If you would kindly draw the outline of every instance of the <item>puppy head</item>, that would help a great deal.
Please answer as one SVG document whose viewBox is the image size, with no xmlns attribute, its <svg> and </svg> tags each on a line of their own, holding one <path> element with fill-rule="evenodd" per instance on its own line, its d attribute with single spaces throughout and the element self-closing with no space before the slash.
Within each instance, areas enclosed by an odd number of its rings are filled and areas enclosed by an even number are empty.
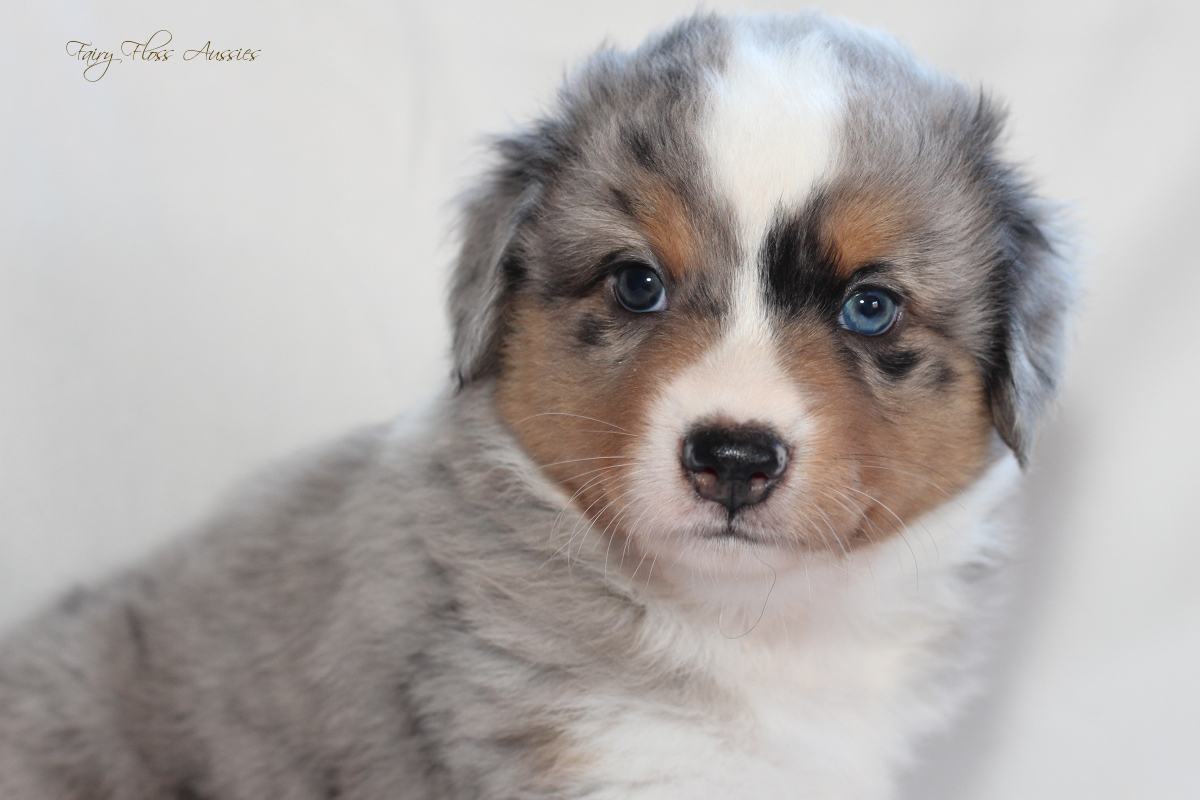
<svg viewBox="0 0 1200 800">
<path fill-rule="evenodd" d="M 1001 114 L 984 98 L 921 64 L 884 36 L 815 16 L 758 19 L 694 17 L 631 53 L 601 52 L 563 89 L 556 113 L 499 145 L 500 163 L 466 208 L 463 248 L 451 293 L 459 381 L 496 381 L 499 412 L 528 451 L 601 529 L 646 551 L 707 559 L 730 548 L 845 549 L 880 540 L 964 487 L 995 457 L 994 433 L 1024 461 L 1033 430 L 1059 378 L 1067 284 L 1032 195 L 995 151 Z"/>
</svg>

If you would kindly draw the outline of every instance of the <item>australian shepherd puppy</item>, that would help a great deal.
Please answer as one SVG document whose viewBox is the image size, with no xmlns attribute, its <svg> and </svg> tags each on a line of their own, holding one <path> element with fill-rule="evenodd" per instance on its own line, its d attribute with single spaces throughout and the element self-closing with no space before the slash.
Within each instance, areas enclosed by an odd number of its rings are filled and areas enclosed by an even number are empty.
<svg viewBox="0 0 1200 800">
<path fill-rule="evenodd" d="M 946 722 L 963 692 L 991 572 L 1003 547 L 999 515 L 1059 377 L 1068 284 L 1039 202 L 997 150 L 1002 115 L 986 97 L 916 61 L 890 37 L 815 15 L 769 18 L 694 16 L 631 52 L 601 51 L 568 81 L 551 113 L 497 145 L 497 161 L 467 202 L 451 297 L 457 386 L 420 413 L 297 460 L 253 486 L 230 508 L 144 566 L 93 590 L 79 591 L 10 636 L 0 651 L 0 795 L 6 800 L 394 800 L 887 798 L 916 737 Z"/>
</svg>

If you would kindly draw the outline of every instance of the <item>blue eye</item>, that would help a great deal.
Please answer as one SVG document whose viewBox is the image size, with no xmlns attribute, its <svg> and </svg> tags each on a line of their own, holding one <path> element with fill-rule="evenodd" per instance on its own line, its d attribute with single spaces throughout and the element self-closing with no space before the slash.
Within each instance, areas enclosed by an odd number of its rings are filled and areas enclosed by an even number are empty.
<svg viewBox="0 0 1200 800">
<path fill-rule="evenodd" d="M 893 295 L 881 289 L 868 288 L 860 290 L 851 295 L 842 307 L 841 322 L 844 327 L 854 332 L 869 336 L 879 335 L 890 329 L 898 315 L 898 305 Z"/>
<path fill-rule="evenodd" d="M 614 275 L 613 281 L 615 295 L 622 306 L 631 312 L 640 313 L 659 311 L 666 307 L 666 292 L 661 280 L 656 272 L 648 266 L 640 263 L 628 263 L 620 268 Z"/>
</svg>

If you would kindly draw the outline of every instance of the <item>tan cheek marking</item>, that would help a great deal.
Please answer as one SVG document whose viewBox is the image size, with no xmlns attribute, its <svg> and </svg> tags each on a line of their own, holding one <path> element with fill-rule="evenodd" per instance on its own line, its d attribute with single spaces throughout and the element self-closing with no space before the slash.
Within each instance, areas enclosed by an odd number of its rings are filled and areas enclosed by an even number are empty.
<svg viewBox="0 0 1200 800">
<path fill-rule="evenodd" d="M 611 526 L 616 539 L 624 538 L 617 517 L 624 506 L 623 499 L 635 476 L 632 461 L 636 446 L 645 431 L 646 408 L 659 388 L 687 365 L 697 360 L 717 337 L 715 325 L 680 314 L 663 321 L 651 338 L 617 364 L 602 348 L 591 358 L 583 357 L 569 332 L 571 319 L 557 319 L 531 298 L 520 298 L 517 303 L 503 351 L 503 364 L 498 385 L 497 404 L 502 418 L 548 477 L 576 498 L 575 505 L 595 520 L 601 531 Z M 591 300 L 593 313 L 607 313 L 602 306 L 608 299 L 598 297 Z"/>
<path fill-rule="evenodd" d="M 904 240 L 910 228 L 909 216 L 899 201 L 882 194 L 866 194 L 855 196 L 836 196 L 822 221 L 821 236 L 824 246 L 833 258 L 838 276 L 844 279 L 850 277 L 857 269 L 894 251 Z"/>
<path fill-rule="evenodd" d="M 785 355 L 785 367 L 809 397 L 817 433 L 803 445 L 803 455 L 797 465 L 803 471 L 805 506 L 794 512 L 809 524 L 798 527 L 811 530 L 831 520 L 838 536 L 835 542 L 826 541 L 823 529 L 812 543 L 816 546 L 842 546 L 849 549 L 887 538 L 960 492 L 985 466 L 992 436 L 982 384 L 968 355 L 960 352 L 938 354 L 961 376 L 949 391 L 937 391 L 917 385 L 878 390 L 891 393 L 887 414 L 868 388 L 855 378 L 837 355 L 837 342 L 829 331 L 793 330 L 790 340 L 796 343 Z"/>
<path fill-rule="evenodd" d="M 948 393 L 913 388 L 895 405 L 908 411 L 893 425 L 897 430 L 892 451 L 880 454 L 890 458 L 878 459 L 869 467 L 864 459 L 864 482 L 878 484 L 877 499 L 891 509 L 876 508 L 873 518 L 875 531 L 886 535 L 895 529 L 893 511 L 907 525 L 960 492 L 979 474 L 985 464 L 991 440 L 991 423 L 981 379 L 971 359 L 964 353 L 953 353 L 945 359 L 960 376 Z"/>
<path fill-rule="evenodd" d="M 779 337 L 791 345 L 781 350 L 782 367 L 805 395 L 810 419 L 810 437 L 797 443 L 792 475 L 798 479 L 799 502 L 787 512 L 797 519 L 796 530 L 807 532 L 806 544 L 815 548 L 837 550 L 852 547 L 863 521 L 858 498 L 845 487 L 857 487 L 857 462 L 846 456 L 859 451 L 855 438 L 878 439 L 889 432 L 880 429 L 870 404 L 838 358 L 836 343 L 826 332 L 797 323 Z"/>
</svg>

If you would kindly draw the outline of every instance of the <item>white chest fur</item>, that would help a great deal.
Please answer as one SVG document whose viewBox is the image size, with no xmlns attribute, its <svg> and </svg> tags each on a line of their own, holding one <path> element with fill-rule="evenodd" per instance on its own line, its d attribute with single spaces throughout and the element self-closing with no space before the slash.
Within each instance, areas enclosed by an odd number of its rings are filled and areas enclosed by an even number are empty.
<svg viewBox="0 0 1200 800">
<path fill-rule="evenodd" d="M 990 469 L 976 484 L 889 541 L 842 557 L 812 557 L 802 569 L 763 578 L 695 586 L 710 601 L 687 620 L 675 609 L 664 608 L 648 644 L 678 663 L 703 664 L 722 697 L 687 710 L 628 699 L 597 703 L 576 732 L 589 751 L 589 783 L 598 789 L 588 797 L 705 800 L 811 798 L 879 800 L 890 796 L 894 770 L 906 760 L 914 736 L 944 724 L 963 694 L 964 682 L 950 680 L 964 654 L 958 642 L 976 612 L 968 575 L 1003 550 L 1004 526 L 996 518 L 1018 474 L 1014 460 L 1006 457 Z"/>
</svg>

